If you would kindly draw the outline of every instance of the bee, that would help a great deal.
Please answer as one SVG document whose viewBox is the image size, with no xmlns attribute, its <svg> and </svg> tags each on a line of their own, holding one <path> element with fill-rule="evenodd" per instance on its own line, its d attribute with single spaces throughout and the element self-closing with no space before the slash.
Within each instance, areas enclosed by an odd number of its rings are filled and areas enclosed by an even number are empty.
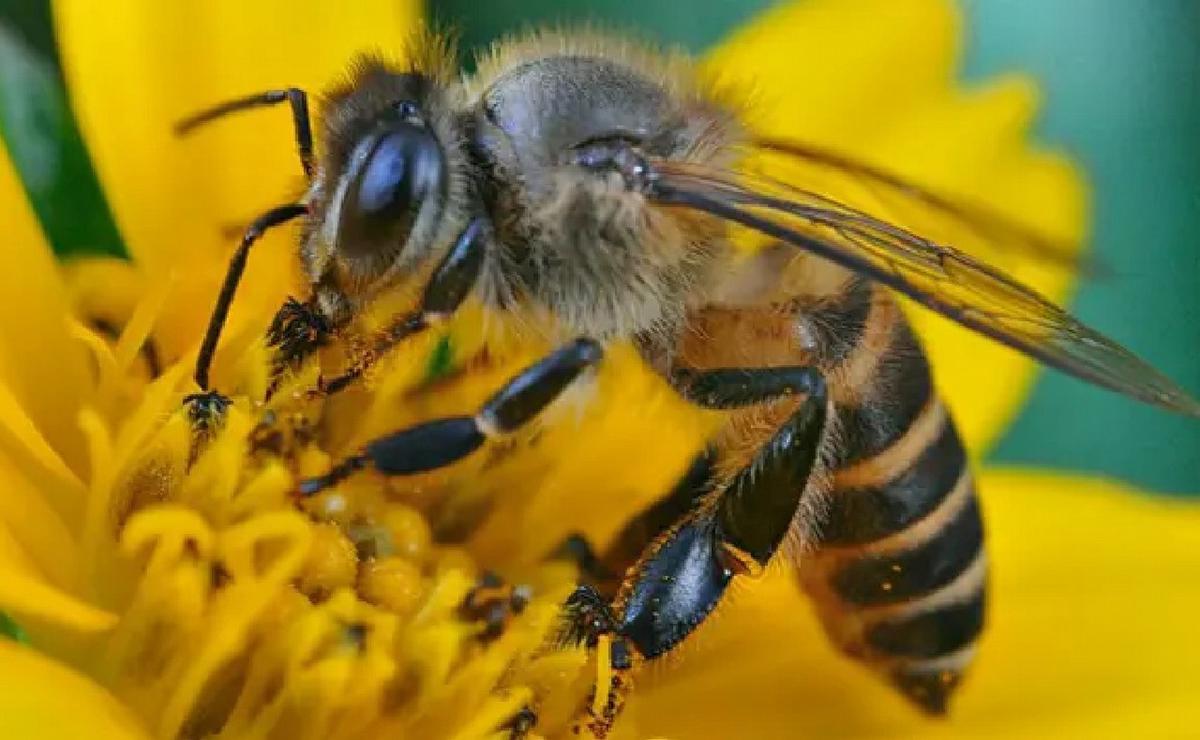
<svg viewBox="0 0 1200 740">
<path fill-rule="evenodd" d="M 450 316 L 471 295 L 494 314 L 515 315 L 569 341 L 502 387 L 474 416 L 436 420 L 384 436 L 299 488 L 311 495 L 365 468 L 402 476 L 446 466 L 530 422 L 618 341 L 635 344 L 649 366 L 691 403 L 728 413 L 724 427 L 677 487 L 633 522 L 598 559 L 603 567 L 564 604 L 562 641 L 594 648 L 606 671 L 587 710 L 593 733 L 607 733 L 623 705 L 631 669 L 666 655 L 705 621 L 735 579 L 756 576 L 778 554 L 791 560 L 833 643 L 889 681 L 924 711 L 940 714 L 970 662 L 984 623 L 987 562 L 979 507 L 964 445 L 934 387 L 927 359 L 896 298 L 898 294 L 1068 374 L 1171 411 L 1200 417 L 1200 404 L 1147 364 L 1010 277 L 938 237 L 939 222 L 992 248 L 1063 260 L 1054 242 L 980 209 L 959 204 L 872 167 L 805 144 L 762 139 L 749 130 L 741 102 L 708 82 L 685 57 L 601 34 L 540 31 L 498 44 L 467 75 L 456 70 L 452 46 L 441 36 L 422 37 L 404 67 L 366 56 L 354 64 L 347 82 L 328 91 L 314 137 L 303 90 L 275 90 L 217 106 L 183 122 L 184 131 L 229 112 L 289 102 L 307 189 L 299 200 L 271 210 L 252 225 L 232 261 L 197 363 L 198 403 L 220 406 L 221 395 L 208 387 L 208 364 L 251 246 L 263 230 L 295 218 L 303 223 L 298 252 L 312 294 L 283 306 L 269 333 L 283 374 L 400 280 L 420 276 L 426 286 L 416 305 L 372 340 L 371 350 L 340 375 L 321 381 L 319 392 L 333 394 L 355 382 L 379 355 Z M 786 175 L 797 170 L 846 176 L 868 184 L 932 229 L 920 235 Z M 734 237 L 751 231 L 770 243 L 747 259 L 734 247 Z"/>
</svg>

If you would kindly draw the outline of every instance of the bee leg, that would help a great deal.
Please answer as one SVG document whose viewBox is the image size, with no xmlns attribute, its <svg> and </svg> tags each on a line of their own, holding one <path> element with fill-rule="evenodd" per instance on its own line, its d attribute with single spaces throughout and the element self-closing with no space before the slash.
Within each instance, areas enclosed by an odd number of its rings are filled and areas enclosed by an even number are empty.
<svg viewBox="0 0 1200 740">
<path fill-rule="evenodd" d="M 827 393 L 823 375 L 816 367 L 794 366 L 789 367 L 747 369 L 731 368 L 703 371 L 677 370 L 671 378 L 686 398 L 707 408 L 734 408 L 804 394 L 806 399 L 743 470 L 739 472 L 720 495 L 714 512 L 721 555 L 735 572 L 757 573 L 766 565 L 788 531 L 815 463 L 827 416 Z"/>
<path fill-rule="evenodd" d="M 277 312 L 267 331 L 267 344 L 273 352 L 268 385 L 265 397 L 268 401 L 275 393 L 286 372 L 296 369 L 314 352 L 327 343 L 333 330 L 331 322 L 318 308 L 314 301 L 301 302 L 290 296 Z"/>
<path fill-rule="evenodd" d="M 287 101 L 291 109 L 297 151 L 306 179 L 311 179 L 314 169 L 313 141 L 311 123 L 305 91 L 296 88 L 288 88 L 267 91 L 228 101 L 201 111 L 180 121 L 175 127 L 176 135 L 186 135 L 201 126 L 229 114 L 252 108 L 270 106 Z"/>
<path fill-rule="evenodd" d="M 258 217 L 247 229 L 237 249 L 232 256 L 197 357 L 194 379 L 202 392 L 187 396 L 184 402 L 192 411 L 194 416 L 199 407 L 215 408 L 219 405 L 222 409 L 229 404 L 226 398 L 223 405 L 214 402 L 221 395 L 209 390 L 209 376 L 212 360 L 235 294 L 246 265 L 251 247 L 268 230 L 307 213 L 307 206 L 300 204 L 289 204 L 274 208 Z"/>
<path fill-rule="evenodd" d="M 488 439 L 509 435 L 527 424 L 552 402 L 586 370 L 599 362 L 604 352 L 595 340 L 580 338 L 566 345 L 521 372 L 484 403 L 477 415 L 446 418 L 428 422 L 384 436 L 367 444 L 363 452 L 337 464 L 328 474 L 302 481 L 298 489 L 301 496 L 314 495 L 343 480 L 358 470 L 370 466 L 384 475 L 399 476 L 419 474 L 450 465 L 477 450 Z"/>
<path fill-rule="evenodd" d="M 620 576 L 627 571 L 630 565 L 636 563 L 649 544 L 657 537 L 697 508 L 712 491 L 716 457 L 715 450 L 710 447 L 697 457 L 679 481 L 668 494 L 651 505 L 627 523 L 600 556 L 592 571 L 584 571 L 585 575 L 594 572 L 607 574 L 609 579 L 594 579 L 593 582 L 601 593 L 614 595 L 620 585 Z"/>
<path fill-rule="evenodd" d="M 708 448 L 696 458 L 683 476 L 670 492 L 627 523 L 602 553 L 597 553 L 583 535 L 577 533 L 569 536 L 554 550 L 549 559 L 568 560 L 576 565 L 584 582 L 601 594 L 608 596 L 615 595 L 621 583 L 621 576 L 656 537 L 696 508 L 712 490 L 715 455 L 713 448 Z"/>
<path fill-rule="evenodd" d="M 781 544 L 789 530 L 814 466 L 825 426 L 827 397 L 823 375 L 816 368 L 733 369 L 688 373 L 685 394 L 706 405 L 725 407 L 747 405 L 792 394 L 805 394 L 805 400 L 756 455 L 714 498 L 704 501 L 655 539 L 645 550 L 610 607 L 593 588 L 580 587 L 566 603 L 562 641 L 600 648 L 601 677 L 589 709 L 589 728 L 601 738 L 611 728 L 629 686 L 628 671 L 639 662 L 659 658 L 681 642 L 712 612 L 734 576 L 760 574 Z"/>
<path fill-rule="evenodd" d="M 454 245 L 435 270 L 424 290 L 419 308 L 397 318 L 376 342 L 369 356 L 361 360 L 344 373 L 322 384 L 322 390 L 329 394 L 338 392 L 359 378 L 377 358 L 404 339 L 447 320 L 462 304 L 473 288 L 482 269 L 486 248 L 485 219 L 477 216 L 469 222 Z"/>
</svg>

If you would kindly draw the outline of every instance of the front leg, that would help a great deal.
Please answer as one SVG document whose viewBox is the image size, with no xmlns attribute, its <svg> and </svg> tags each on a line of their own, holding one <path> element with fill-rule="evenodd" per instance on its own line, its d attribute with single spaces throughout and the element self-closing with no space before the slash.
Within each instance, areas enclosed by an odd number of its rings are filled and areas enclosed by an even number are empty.
<svg viewBox="0 0 1200 740">
<path fill-rule="evenodd" d="M 333 324 L 320 310 L 315 300 L 301 302 L 290 296 L 277 312 L 267 331 L 267 344 L 271 352 L 271 364 L 265 400 L 271 400 L 286 374 L 296 370 L 315 352 L 328 343 L 333 331 Z"/>
<path fill-rule="evenodd" d="M 445 322 L 459 309 L 473 289 L 482 271 L 485 259 L 487 238 L 485 218 L 477 217 L 469 222 L 453 246 L 435 269 L 424 290 L 420 304 L 416 310 L 396 317 L 388 328 L 376 340 L 369 353 L 342 374 L 323 383 L 323 391 L 330 394 L 336 393 L 355 382 L 387 351 L 405 339 Z"/>
<path fill-rule="evenodd" d="M 252 249 L 265 232 L 308 213 L 308 205 L 297 203 L 277 207 L 256 218 L 246 230 L 229 263 L 196 359 L 194 378 L 200 392 L 185 396 L 184 403 L 188 411 L 194 435 L 200 439 L 222 424 L 224 413 L 230 404 L 229 398 L 209 386 L 209 376 L 211 365 L 235 295 Z"/>
<path fill-rule="evenodd" d="M 486 237 L 483 218 L 476 218 L 469 223 L 433 272 L 423 292 L 420 304 L 415 310 L 394 318 L 386 330 L 376 339 L 368 355 L 360 358 L 344 373 L 322 382 L 321 392 L 333 394 L 354 383 L 381 356 L 398 343 L 446 320 L 459 308 L 475 285 L 484 263 Z M 334 329 L 332 322 L 322 313 L 314 300 L 302 303 L 290 297 L 273 320 L 268 332 L 268 343 L 273 353 L 267 400 L 273 395 L 286 373 L 300 367 L 316 350 L 325 345 Z"/>
<path fill-rule="evenodd" d="M 679 375 L 685 395 L 704 406 L 724 408 L 748 405 L 792 395 L 805 395 L 799 407 L 769 438 L 746 467 L 651 542 L 624 581 L 611 606 L 589 587 L 582 587 L 567 601 L 563 641 L 599 648 L 600 676 L 589 711 L 591 731 L 601 738 L 608 732 L 622 705 L 629 686 L 628 671 L 640 662 L 660 657 L 686 638 L 710 614 L 735 576 L 760 574 L 786 537 L 814 467 L 825 426 L 827 399 L 824 377 L 813 367 L 760 369 L 725 369 Z"/>
</svg>

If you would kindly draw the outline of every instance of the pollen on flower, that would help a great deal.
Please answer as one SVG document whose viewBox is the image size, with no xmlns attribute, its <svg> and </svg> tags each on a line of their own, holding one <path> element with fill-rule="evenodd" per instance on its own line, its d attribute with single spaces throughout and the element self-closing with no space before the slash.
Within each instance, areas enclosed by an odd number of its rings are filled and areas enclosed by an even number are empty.
<svg viewBox="0 0 1200 740">
<path fill-rule="evenodd" d="M 81 418 L 93 465 L 89 536 L 102 601 L 121 619 L 87 661 L 93 674 L 139 714 L 156 737 L 280 738 L 373 737 L 500 737 L 565 733 L 586 699 L 585 654 L 555 645 L 559 608 L 577 578 L 573 566 L 520 552 L 503 562 L 479 562 L 465 535 L 485 522 L 494 506 L 468 495 L 455 497 L 451 479 L 439 473 L 406 483 L 364 471 L 309 499 L 296 495 L 298 480 L 326 472 L 336 461 L 387 426 L 397 404 L 422 407 L 416 374 L 391 373 L 328 401 L 305 391 L 316 379 L 310 368 L 298 368 L 266 402 L 254 402 L 253 388 L 266 386 L 264 370 L 244 361 L 239 372 L 224 378 L 234 403 L 199 429 L 184 403 L 186 359 L 136 388 L 116 387 Z M 96 334 L 89 343 L 100 365 L 111 362 L 109 344 Z M 251 349 L 246 355 L 268 362 L 268 354 Z"/>
<path fill-rule="evenodd" d="M 372 559 L 363 565 L 358 581 L 358 590 L 363 599 L 402 616 L 406 616 L 414 612 L 420 604 L 426 589 L 425 579 L 418 565 L 412 561 L 399 557 L 392 556 L 378 559 Z"/>
</svg>

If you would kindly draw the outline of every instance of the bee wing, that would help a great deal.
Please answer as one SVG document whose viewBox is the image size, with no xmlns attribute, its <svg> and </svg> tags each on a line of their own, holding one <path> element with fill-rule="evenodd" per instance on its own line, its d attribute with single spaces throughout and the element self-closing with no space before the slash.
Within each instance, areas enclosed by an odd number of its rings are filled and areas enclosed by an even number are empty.
<svg viewBox="0 0 1200 740">
<path fill-rule="evenodd" d="M 981 204 L 950 198 L 878 167 L 809 143 L 762 138 L 755 141 L 754 152 L 775 172 L 784 167 L 782 178 L 793 184 L 803 181 L 826 196 L 860 204 L 870 203 L 880 217 L 907 224 L 912 230 L 934 237 L 948 228 L 953 229 L 958 249 L 999 264 L 1014 256 L 1092 276 L 1106 274 L 1106 270 L 1078 250 L 1073 239 L 1054 237 L 1008 218 Z"/>
<path fill-rule="evenodd" d="M 938 243 L 827 197 L 761 175 L 723 171 L 675 162 L 657 162 L 651 196 L 657 202 L 697 209 L 791 244 L 884 284 L 934 311 L 1058 369 L 1098 385 L 1169 410 L 1200 418 L 1200 404 L 1172 381 L 1116 343 L 1088 327 L 1028 287 L 996 269 L 951 246 Z"/>
</svg>

